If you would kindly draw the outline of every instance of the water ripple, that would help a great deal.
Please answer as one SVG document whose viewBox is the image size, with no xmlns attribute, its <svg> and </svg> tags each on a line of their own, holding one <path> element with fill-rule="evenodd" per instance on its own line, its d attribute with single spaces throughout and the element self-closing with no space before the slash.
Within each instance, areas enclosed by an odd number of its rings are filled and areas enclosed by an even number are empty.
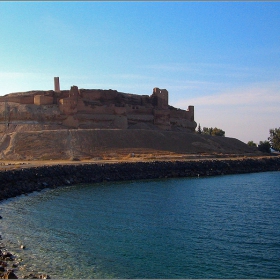
<svg viewBox="0 0 280 280">
<path fill-rule="evenodd" d="M 55 189 L 13 199 L 1 204 L 1 234 L 14 245 L 14 251 L 23 258 L 26 272 L 38 267 L 55 278 L 280 278 L 280 171 L 254 174 L 234 175 L 207 178 L 177 179 L 83 185 Z M 28 249 L 22 252 L 17 249 L 19 243 L 24 243 Z"/>
</svg>

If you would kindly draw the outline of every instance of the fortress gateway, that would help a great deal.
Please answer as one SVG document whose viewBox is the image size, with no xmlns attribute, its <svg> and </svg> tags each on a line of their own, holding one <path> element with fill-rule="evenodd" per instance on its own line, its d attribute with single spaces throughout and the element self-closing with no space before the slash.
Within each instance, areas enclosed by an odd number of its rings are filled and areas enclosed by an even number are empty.
<svg viewBox="0 0 280 280">
<path fill-rule="evenodd" d="M 80 89 L 76 86 L 72 86 L 70 90 L 60 90 L 59 77 L 54 77 L 54 90 L 44 91 L 31 91 L 27 92 L 13 93 L 0 97 L 0 132 L 29 130 L 72 129 L 151 129 L 183 131 L 194 131 L 197 125 L 194 119 L 194 106 L 189 106 L 187 110 L 178 109 L 168 105 L 168 91 L 165 89 L 154 88 L 151 95 L 138 95 L 119 92 L 115 90 L 87 89 Z"/>
</svg>

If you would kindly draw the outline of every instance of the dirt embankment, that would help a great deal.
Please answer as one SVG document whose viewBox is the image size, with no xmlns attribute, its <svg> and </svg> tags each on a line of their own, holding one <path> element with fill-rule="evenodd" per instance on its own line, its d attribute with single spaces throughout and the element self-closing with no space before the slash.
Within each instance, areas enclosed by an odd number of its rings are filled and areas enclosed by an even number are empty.
<svg viewBox="0 0 280 280">
<path fill-rule="evenodd" d="M 213 156 L 222 155 L 260 155 L 257 150 L 234 138 L 222 137 L 217 137 L 206 135 L 201 135 L 191 132 L 164 131 L 156 130 L 133 129 L 129 130 L 110 129 L 106 130 L 90 129 L 66 129 L 64 130 L 51 130 L 16 132 L 5 134 L 0 137 L 0 159 L 5 160 L 61 160 L 78 159 L 82 160 L 97 159 L 114 159 L 119 160 L 128 156 L 142 156 L 146 157 L 186 155 L 194 154 L 198 155 L 209 154 Z"/>
</svg>

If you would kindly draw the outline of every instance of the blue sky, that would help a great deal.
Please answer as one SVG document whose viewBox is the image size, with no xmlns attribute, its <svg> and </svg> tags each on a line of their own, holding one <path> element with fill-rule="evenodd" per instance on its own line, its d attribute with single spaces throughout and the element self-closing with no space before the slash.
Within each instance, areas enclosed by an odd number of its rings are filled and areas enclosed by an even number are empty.
<svg viewBox="0 0 280 280">
<path fill-rule="evenodd" d="M 169 104 L 186 110 L 189 105 L 195 105 L 195 120 L 203 127 L 217 127 L 225 130 L 226 136 L 237 138 L 245 142 L 252 140 L 258 143 L 268 138 L 270 128 L 280 127 L 280 2 L 116 2 L 33 2 L 0 2 L 0 49 L 1 53 L 0 74 L 0 95 L 20 91 L 53 89 L 53 76 L 60 76 L 61 89 L 68 89 L 73 85 L 83 88 L 115 89 L 122 92 L 151 95 L 153 87 L 166 88 L 169 92 Z"/>
</svg>

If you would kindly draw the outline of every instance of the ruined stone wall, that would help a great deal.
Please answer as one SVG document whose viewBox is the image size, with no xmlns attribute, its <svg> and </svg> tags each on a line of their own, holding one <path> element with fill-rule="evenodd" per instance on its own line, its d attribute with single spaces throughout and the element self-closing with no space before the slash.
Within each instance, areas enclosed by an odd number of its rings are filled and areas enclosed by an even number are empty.
<svg viewBox="0 0 280 280">
<path fill-rule="evenodd" d="M 194 120 L 194 107 L 192 106 L 188 106 L 188 110 L 183 110 L 175 108 L 170 106 L 171 107 L 170 112 L 170 116 L 171 118 L 186 119 L 192 121 Z"/>
<path fill-rule="evenodd" d="M 92 115 L 84 114 L 78 114 L 75 116 L 79 123 L 79 128 L 90 129 L 127 129 L 128 124 L 126 116 L 121 116 L 109 114 L 96 114 Z"/>
<path fill-rule="evenodd" d="M 194 121 L 194 106 L 188 106 L 188 110 L 186 112 L 187 115 L 189 120 L 192 121 Z"/>
<path fill-rule="evenodd" d="M 96 101 L 94 100 L 99 100 L 104 103 L 104 102 L 111 101 L 116 99 L 119 93 L 115 90 L 96 90 L 80 89 L 80 97 L 86 100 L 91 100 Z"/>
<path fill-rule="evenodd" d="M 5 97 L 1 97 L 0 102 L 12 102 L 22 104 L 34 104 L 34 97 L 32 96 L 3 96 Z"/>
<path fill-rule="evenodd" d="M 189 105 L 188 110 L 183 110 L 175 108 L 170 106 L 170 123 L 172 127 L 175 127 L 185 129 L 192 131 L 195 131 L 195 129 L 197 125 L 195 121 L 194 120 L 194 107 Z"/>
<path fill-rule="evenodd" d="M 78 101 L 80 97 L 79 91 L 77 86 L 72 86 L 69 92 L 69 96 L 68 97 L 59 99 L 58 104 L 59 104 L 59 108 L 63 113 L 67 115 L 71 115 L 77 113 L 77 107 Z"/>
<path fill-rule="evenodd" d="M 60 111 L 64 113 L 66 115 L 71 115 L 77 113 L 77 101 L 70 98 L 59 99 L 59 107 Z"/>
<path fill-rule="evenodd" d="M 68 98 L 69 96 L 69 92 L 71 91 L 67 90 L 61 90 L 60 92 L 56 92 L 54 93 L 54 97 L 57 101 L 56 103 L 58 104 L 58 100 L 62 99 L 63 98 Z"/>
<path fill-rule="evenodd" d="M 20 99 L 19 103 L 24 104 L 34 104 L 34 97 L 32 96 L 24 96 L 20 97 Z"/>
<path fill-rule="evenodd" d="M 140 123 L 148 123 L 153 124 L 154 122 L 154 116 L 152 115 L 136 115 L 138 114 L 132 115 L 132 114 L 127 116 L 128 125 L 134 125 Z"/>
<path fill-rule="evenodd" d="M 167 130 L 171 129 L 170 122 L 170 110 L 158 109 L 154 109 L 154 124 L 165 130 Z"/>
<path fill-rule="evenodd" d="M 70 128 L 79 128 L 83 127 L 94 128 L 111 128 L 124 129 L 139 124 L 141 129 L 146 126 L 140 124 L 149 124 L 150 129 L 158 129 L 169 130 L 177 127 L 194 131 L 196 124 L 194 121 L 194 106 L 189 106 L 188 110 L 181 110 L 168 105 L 168 91 L 165 89 L 154 88 L 151 96 L 131 94 L 119 92 L 115 90 L 104 90 L 96 89 L 90 90 L 84 89 L 80 89 L 76 86 L 72 86 L 70 90 L 48 91 L 34 91 L 19 93 L 14 93 L 0 98 L 0 102 L 3 106 L 0 109 L 0 118 L 5 122 L 9 122 L 11 118 L 20 122 L 33 121 L 40 123 L 44 126 L 43 122 L 47 120 L 51 120 L 54 124 L 63 125 Z M 50 119 L 43 106 L 54 106 L 60 115 L 56 114 Z M 31 105 L 35 107 L 26 107 L 22 112 L 10 108 L 19 106 L 20 105 Z M 6 104 L 19 104 L 13 106 Z"/>
<path fill-rule="evenodd" d="M 37 95 L 35 95 L 34 98 L 34 104 L 37 105 L 48 105 L 53 104 L 54 99 L 53 96 Z"/>
<path fill-rule="evenodd" d="M 128 95 L 123 94 L 122 96 L 122 100 L 123 104 L 131 105 L 132 106 L 140 106 L 144 105 L 144 103 L 145 97 L 140 95 L 130 94 L 126 94 Z"/>
<path fill-rule="evenodd" d="M 188 119 L 188 116 L 187 111 L 182 110 L 178 109 L 171 109 L 170 112 L 170 117 L 173 118 L 179 118 Z"/>
<path fill-rule="evenodd" d="M 96 100 L 100 100 L 101 96 L 102 96 L 102 92 L 99 90 L 92 90 L 80 89 L 80 93 L 81 97 L 85 100 L 90 100 L 88 101 L 93 100 L 93 101 Z"/>
<path fill-rule="evenodd" d="M 127 105 L 125 106 L 127 114 L 129 115 L 133 115 L 137 114 L 142 115 L 151 115 L 153 114 L 153 110 L 152 106 L 151 108 L 139 105 Z"/>
<path fill-rule="evenodd" d="M 168 109 L 168 91 L 165 89 L 154 88 L 152 96 L 151 96 L 154 107 L 155 106 L 159 109 Z"/>
</svg>

